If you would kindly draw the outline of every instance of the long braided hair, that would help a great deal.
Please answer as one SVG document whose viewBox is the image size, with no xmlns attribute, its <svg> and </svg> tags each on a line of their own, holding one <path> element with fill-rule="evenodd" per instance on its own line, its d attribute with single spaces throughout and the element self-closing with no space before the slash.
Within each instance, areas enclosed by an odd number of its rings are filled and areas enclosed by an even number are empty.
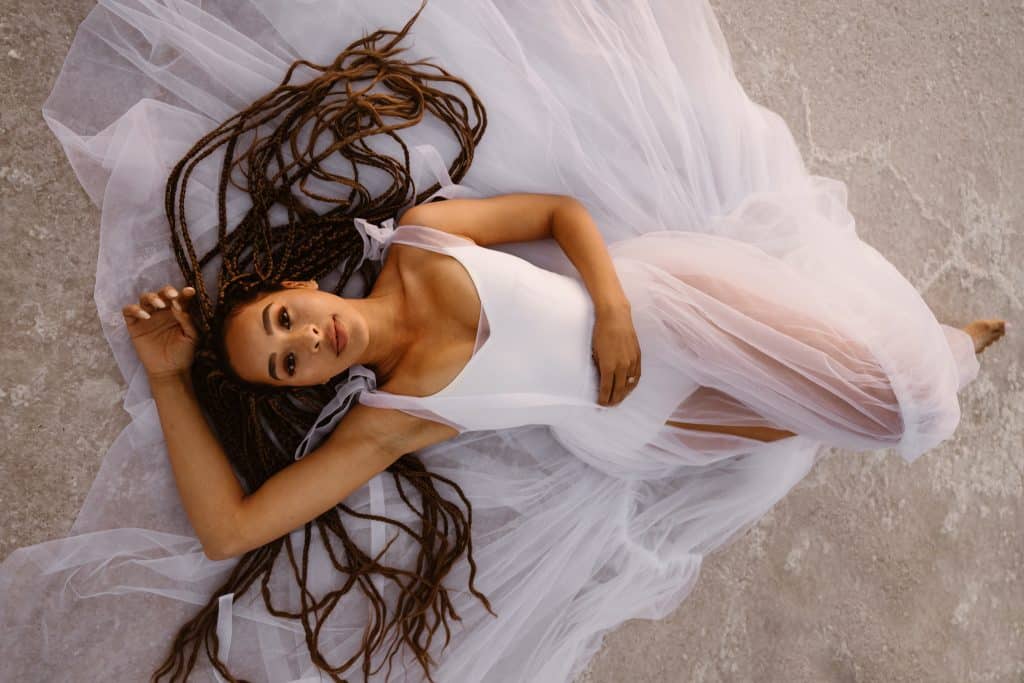
<svg viewBox="0 0 1024 683">
<path fill-rule="evenodd" d="M 425 6 L 425 1 L 399 32 L 382 29 L 351 43 L 328 66 L 298 60 L 290 66 L 281 84 L 199 140 L 174 167 L 167 182 L 165 200 L 175 254 L 186 284 L 196 288 L 195 317 L 201 336 L 191 371 L 195 393 L 248 493 L 294 461 L 295 448 L 348 372 L 321 386 L 281 388 L 242 382 L 227 364 L 222 344 L 226 316 L 237 306 L 279 286 L 280 281 L 318 279 L 339 266 L 343 271 L 334 294 L 351 278 L 363 255 L 363 242 L 353 222 L 357 217 L 376 223 L 394 216 L 409 203 L 410 177 L 408 148 L 396 131 L 415 125 L 428 113 L 440 119 L 457 138 L 461 150 L 448 171 L 456 183 L 465 175 L 487 124 L 481 100 L 465 82 L 427 60 L 408 62 L 398 58 L 399 44 Z M 233 592 L 236 600 L 258 582 L 267 611 L 274 616 L 301 620 L 312 662 L 337 682 L 362 654 L 362 677 L 369 678 L 372 658 L 391 633 L 393 642 L 387 653 L 388 666 L 402 644 L 407 645 L 431 682 L 429 646 L 438 627 L 444 625 L 446 647 L 451 637 L 447 617 L 460 620 L 441 581 L 464 553 L 470 562 L 469 589 L 494 616 L 487 598 L 473 587 L 476 566 L 471 554 L 471 505 L 457 483 L 428 471 L 416 455 L 408 452 L 387 468 L 401 497 L 422 522 L 417 532 L 397 520 L 357 512 L 342 502 L 304 526 L 303 548 L 296 548 L 290 534 L 244 554 L 204 607 L 176 633 L 170 653 L 151 679 L 186 680 L 202 648 L 225 680 L 238 681 L 217 656 L 216 618 L 219 597 Z M 185 220 L 185 188 L 196 165 L 222 148 L 224 155 L 218 186 L 218 232 L 216 246 L 199 258 Z M 330 664 L 319 650 L 318 637 L 322 624 L 353 586 L 358 586 L 371 603 L 374 613 L 364 632 L 362 649 L 346 662 Z M 342 522 L 342 513 L 398 526 L 420 544 L 415 572 L 383 564 L 352 543 Z M 317 530 L 335 570 L 346 575 L 342 586 L 317 601 L 305 588 L 313 529 Z M 268 587 L 281 550 L 301 590 L 301 612 L 275 607 Z M 226 191 L 229 183 L 251 196 L 252 206 L 228 233 Z M 369 577 L 376 573 L 399 584 L 399 597 L 390 621 L 382 623 L 388 610 Z M 360 165 L 385 171 L 393 180 L 388 190 L 373 197 L 360 180 Z M 365 138 L 385 134 L 402 146 L 403 160 L 372 151 Z M 348 191 L 344 198 L 322 196 L 306 188 L 309 179 L 327 180 Z M 202 268 L 218 255 L 222 258 L 215 290 L 204 284 Z M 324 169 L 322 161 L 340 157 L 350 166 L 351 174 L 339 175 Z M 466 513 L 439 494 L 435 481 L 452 487 L 465 506 Z M 294 184 L 306 197 L 331 203 L 331 209 L 319 215 L 295 193 Z M 305 84 L 290 83 L 300 64 L 317 73 Z M 288 221 L 273 226 L 269 212 L 276 206 L 285 209 Z M 407 498 L 401 479 L 421 495 L 421 510 Z M 441 87 L 455 85 L 468 93 L 470 106 Z M 417 205 L 440 188 L 437 182 L 412 198 Z M 300 132 L 308 125 L 313 134 L 300 144 Z M 242 154 L 235 153 L 249 137 L 252 141 Z M 313 144 L 329 135 L 329 145 Z M 245 182 L 236 183 L 236 168 Z"/>
</svg>

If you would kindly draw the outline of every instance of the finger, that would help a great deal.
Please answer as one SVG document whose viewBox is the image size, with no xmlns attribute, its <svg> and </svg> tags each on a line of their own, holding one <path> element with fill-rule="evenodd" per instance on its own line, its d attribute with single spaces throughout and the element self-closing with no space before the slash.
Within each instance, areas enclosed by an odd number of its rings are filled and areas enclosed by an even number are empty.
<svg viewBox="0 0 1024 683">
<path fill-rule="evenodd" d="M 179 296 L 171 299 L 170 302 L 170 308 L 173 310 L 181 311 L 189 315 L 185 307 L 188 306 L 188 301 L 182 299 L 180 295 Z"/>
<path fill-rule="evenodd" d="M 155 292 L 145 292 L 140 297 L 140 304 L 144 310 L 157 310 L 166 308 L 167 306 Z"/>
<path fill-rule="evenodd" d="M 623 365 L 616 382 L 618 394 L 617 403 L 623 401 L 630 393 L 636 385 L 635 382 L 631 382 L 630 379 L 636 376 L 632 369 L 632 365 Z"/>
<path fill-rule="evenodd" d="M 180 299 L 183 309 L 190 310 L 194 304 L 196 293 L 195 287 L 187 286 L 181 289 L 179 300 Z"/>
<path fill-rule="evenodd" d="M 165 301 L 159 293 L 154 292 L 149 295 L 147 299 L 155 308 L 160 309 L 166 309 L 169 305 L 167 301 Z"/>
<path fill-rule="evenodd" d="M 620 373 L 617 369 L 612 369 L 609 374 L 611 379 L 611 391 L 608 400 L 610 405 L 615 405 L 618 401 L 618 396 L 621 391 L 622 380 Z"/>
<path fill-rule="evenodd" d="M 149 313 L 144 310 L 137 304 L 126 305 L 122 310 L 122 313 L 125 319 L 126 323 L 130 324 L 140 319 L 145 320 L 151 317 Z"/>
<path fill-rule="evenodd" d="M 159 292 L 160 296 L 165 300 L 169 301 L 174 299 L 178 297 L 179 295 L 178 291 L 171 285 L 165 285 Z"/>
<path fill-rule="evenodd" d="M 183 330 L 186 336 L 194 342 L 198 341 L 199 334 L 189 315 L 181 309 L 178 301 L 172 301 L 172 314 Z"/>
<path fill-rule="evenodd" d="M 613 400 L 614 405 L 620 403 L 623 399 L 628 391 L 628 386 L 626 382 L 628 367 L 624 365 L 618 368 L 615 373 Z"/>
<path fill-rule="evenodd" d="M 636 388 L 640 380 L 641 370 L 639 359 L 630 366 L 630 369 L 627 375 L 627 391 L 631 391 Z M 629 381 L 629 378 L 634 378 L 632 382 Z"/>
<path fill-rule="evenodd" d="M 601 405 L 609 405 L 614 377 L 614 373 L 611 368 L 602 365 L 600 368 L 600 382 L 598 400 Z"/>
</svg>

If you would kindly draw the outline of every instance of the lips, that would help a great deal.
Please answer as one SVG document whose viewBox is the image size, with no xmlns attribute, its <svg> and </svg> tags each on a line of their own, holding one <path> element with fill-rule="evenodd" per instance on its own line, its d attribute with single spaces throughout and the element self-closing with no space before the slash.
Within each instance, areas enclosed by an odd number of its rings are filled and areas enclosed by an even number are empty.
<svg viewBox="0 0 1024 683">
<path fill-rule="evenodd" d="M 336 319 L 332 316 L 332 324 L 333 342 L 336 353 L 336 356 L 340 356 L 343 344 L 345 339 Z"/>
</svg>

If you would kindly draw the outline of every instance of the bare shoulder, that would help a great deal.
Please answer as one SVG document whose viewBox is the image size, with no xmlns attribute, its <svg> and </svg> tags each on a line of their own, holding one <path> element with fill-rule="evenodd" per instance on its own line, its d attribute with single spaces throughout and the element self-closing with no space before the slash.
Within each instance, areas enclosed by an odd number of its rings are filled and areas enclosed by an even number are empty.
<svg viewBox="0 0 1024 683">
<path fill-rule="evenodd" d="M 401 278 L 406 275 L 415 273 L 425 266 L 437 262 L 442 255 L 428 249 L 420 248 L 415 245 L 398 242 L 392 242 L 389 246 L 383 265 L 383 269 L 392 269 L 395 277 Z"/>
<path fill-rule="evenodd" d="M 444 254 L 439 254 L 436 250 L 417 246 L 417 245 L 394 241 L 390 243 L 388 249 L 388 258 L 393 252 L 397 256 L 396 260 L 408 262 L 427 259 L 428 260 Z M 472 238 L 462 235 L 457 235 L 451 233 L 453 241 L 462 244 L 477 244 Z M 446 232 L 440 229 L 439 232 Z"/>
<path fill-rule="evenodd" d="M 341 446 L 352 444 L 371 445 L 376 451 L 393 460 L 404 454 L 437 444 L 457 436 L 459 431 L 449 425 L 419 417 L 396 409 L 374 407 L 355 402 L 327 439 L 332 445 Z"/>
<path fill-rule="evenodd" d="M 386 261 L 394 260 L 395 264 L 407 263 L 421 256 L 425 253 L 430 253 L 425 250 L 412 245 L 400 242 L 391 242 L 388 247 L 388 251 Z"/>
<path fill-rule="evenodd" d="M 571 206 L 574 211 L 583 206 L 578 201 L 566 195 L 531 193 L 511 193 L 483 198 L 454 198 L 417 205 L 406 210 L 399 218 L 399 225 L 408 224 L 422 225 L 467 238 L 481 246 L 503 243 L 529 241 L 553 237 L 553 225 L 555 213 Z"/>
<path fill-rule="evenodd" d="M 442 255 L 415 246 L 398 242 L 391 242 L 388 247 L 381 265 L 381 270 L 371 290 L 377 292 L 383 289 L 397 288 L 412 293 L 417 292 L 416 287 L 425 284 L 416 277 L 426 268 L 437 261 L 437 257 Z"/>
</svg>

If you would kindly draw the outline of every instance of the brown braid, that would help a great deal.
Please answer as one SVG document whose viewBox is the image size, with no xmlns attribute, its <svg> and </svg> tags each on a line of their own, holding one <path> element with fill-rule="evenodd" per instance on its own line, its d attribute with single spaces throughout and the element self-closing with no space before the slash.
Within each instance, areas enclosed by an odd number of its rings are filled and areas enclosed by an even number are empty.
<svg viewBox="0 0 1024 683">
<path fill-rule="evenodd" d="M 176 165 L 168 178 L 165 201 L 174 250 L 186 284 L 196 288 L 195 321 L 202 335 L 191 371 L 196 393 L 245 489 L 250 493 L 291 462 L 298 445 L 347 372 L 321 386 L 283 388 L 243 383 L 227 365 L 223 345 L 224 324 L 234 307 L 278 286 L 279 281 L 319 279 L 340 266 L 343 273 L 334 293 L 338 295 L 363 257 L 363 241 L 353 223 L 356 216 L 376 223 L 395 216 L 410 203 L 419 204 L 440 187 L 437 183 L 410 198 L 409 150 L 396 131 L 415 125 L 428 113 L 443 121 L 462 147 L 448 171 L 456 183 L 464 177 L 487 124 L 480 98 L 465 82 L 426 60 L 409 62 L 396 58 L 404 49 L 397 47 L 425 6 L 425 1 L 399 32 L 382 29 L 351 43 L 326 67 L 300 59 L 292 64 L 279 86 L 227 120 L 196 143 Z M 364 681 L 372 674 L 371 662 L 389 634 L 394 639 L 386 654 L 390 676 L 391 660 L 403 644 L 409 647 L 431 682 L 429 649 L 439 625 L 445 628 L 444 648 L 451 638 L 447 617 L 461 621 L 441 581 L 464 553 L 470 565 L 469 589 L 494 616 L 487 598 L 472 585 L 476 572 L 471 543 L 472 507 L 458 484 L 427 471 L 419 458 L 409 452 L 387 468 L 401 497 L 420 519 L 418 530 L 390 518 L 359 513 L 342 503 L 305 525 L 301 553 L 289 534 L 245 554 L 203 608 L 177 632 L 170 653 L 151 679 L 186 680 L 202 650 L 226 681 L 238 681 L 217 656 L 216 622 L 218 597 L 232 592 L 237 600 L 258 582 L 266 610 L 277 617 L 301 620 L 312 662 L 335 681 L 360 659 Z M 200 258 L 191 239 L 185 215 L 185 195 L 189 177 L 199 163 L 224 148 L 218 188 L 218 232 L 216 246 Z M 346 662 L 329 663 L 318 648 L 320 627 L 355 584 L 374 607 L 360 651 Z M 420 547 L 414 571 L 382 564 L 354 544 L 345 530 L 340 513 L 395 525 L 417 541 Z M 308 557 L 315 528 L 344 585 L 317 601 L 306 588 Z M 268 584 L 282 551 L 301 592 L 300 612 L 275 607 Z M 227 228 L 226 190 L 229 183 L 251 196 L 252 205 L 230 233 Z M 392 178 L 391 187 L 374 197 L 360 181 L 360 165 L 382 170 Z M 374 573 L 398 584 L 400 594 L 389 621 L 383 597 L 369 579 Z M 402 146 L 402 161 L 371 150 L 366 138 L 385 134 Z M 334 181 L 348 192 L 330 198 L 306 190 L 307 179 Z M 203 268 L 220 255 L 217 290 L 211 292 L 204 282 Z M 334 205 L 325 214 L 316 214 L 293 189 L 294 184 L 307 197 Z M 335 175 L 319 165 L 328 158 L 345 160 L 351 173 Z M 297 85 L 289 81 L 299 65 L 316 72 L 309 82 Z M 453 488 L 467 512 L 440 495 L 436 481 Z M 468 93 L 471 107 L 439 86 L 457 85 Z M 287 222 L 272 226 L 269 212 L 276 206 L 286 209 Z M 420 509 L 409 499 L 402 477 L 420 497 Z M 367 260 L 368 277 L 379 275 L 379 265 Z M 300 131 L 309 127 L 309 139 L 300 145 Z M 245 181 L 237 184 L 236 168 Z"/>
</svg>

